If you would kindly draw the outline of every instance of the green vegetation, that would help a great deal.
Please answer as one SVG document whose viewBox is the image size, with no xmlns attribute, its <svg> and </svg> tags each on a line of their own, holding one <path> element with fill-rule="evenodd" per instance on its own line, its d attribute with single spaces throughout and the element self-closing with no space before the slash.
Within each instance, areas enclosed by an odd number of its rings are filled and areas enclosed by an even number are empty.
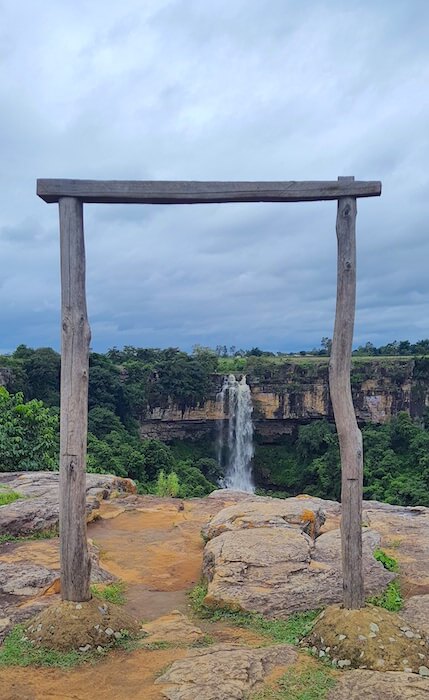
<svg viewBox="0 0 429 700">
<path fill-rule="evenodd" d="M 402 595 L 399 581 L 397 579 L 390 582 L 383 593 L 378 596 L 373 596 L 368 598 L 367 602 L 374 605 L 384 608 L 392 612 L 398 612 L 403 606 L 404 601 Z M 399 572 L 399 565 L 396 559 L 390 556 L 383 550 L 379 548 L 373 551 L 374 558 L 381 563 L 387 571 L 395 572 Z"/>
<path fill-rule="evenodd" d="M 25 402 L 22 392 L 11 396 L 4 387 L 0 387 L 0 472 L 11 471 L 50 469 L 57 465 L 56 456 L 58 449 L 58 417 L 40 401 L 35 399 Z"/>
<path fill-rule="evenodd" d="M 396 559 L 390 556 L 382 549 L 378 548 L 379 549 L 374 550 L 373 555 L 376 560 L 382 563 L 383 567 L 389 571 L 394 572 L 398 572 L 399 568 L 398 563 Z"/>
<path fill-rule="evenodd" d="M 126 601 L 125 596 L 125 583 L 121 581 L 117 581 L 104 586 L 93 584 L 91 587 L 91 592 L 93 596 L 100 598 L 110 603 L 120 605 L 124 605 Z"/>
<path fill-rule="evenodd" d="M 23 497 L 18 493 L 8 489 L 1 485 L 0 486 L 0 506 L 6 505 L 15 501 Z"/>
<path fill-rule="evenodd" d="M 76 651 L 63 652 L 42 648 L 38 648 L 34 646 L 25 638 L 24 625 L 17 625 L 9 634 L 5 639 L 0 649 L 0 667 L 5 666 L 30 666 L 30 665 L 68 668 L 93 659 L 93 655 L 84 654 Z"/>
<path fill-rule="evenodd" d="M 58 532 L 57 528 L 53 528 L 49 530 L 44 530 L 34 533 L 30 535 L 22 536 L 15 536 L 7 533 L 5 534 L 0 534 L 0 544 L 8 542 L 22 542 L 36 540 L 50 539 L 58 536 Z"/>
<path fill-rule="evenodd" d="M 165 474 L 164 470 L 161 469 L 158 474 L 156 486 L 156 495 L 163 497 L 169 496 L 172 497 L 178 497 L 180 487 L 178 478 L 176 472 L 170 472 L 169 474 Z"/>
<path fill-rule="evenodd" d="M 392 612 L 396 612 L 402 609 L 404 601 L 400 588 L 400 583 L 396 580 L 389 583 L 385 591 L 381 595 L 368 598 L 367 602 L 373 605 L 384 608 Z"/>
<path fill-rule="evenodd" d="M 252 700 L 325 700 L 329 691 L 335 686 L 336 682 L 334 674 L 331 670 L 320 664 L 320 665 L 301 670 L 293 667 L 288 670 L 276 684 L 276 688 L 265 688 L 256 694 L 251 696 Z"/>
<path fill-rule="evenodd" d="M 5 666 L 39 666 L 63 668 L 70 668 L 85 663 L 94 663 L 103 658 L 108 651 L 113 648 L 119 648 L 132 651 L 138 645 L 138 641 L 131 638 L 126 630 L 120 631 L 124 634 L 119 640 L 115 640 L 110 647 L 104 647 L 101 651 L 93 650 L 85 652 L 73 651 L 63 652 L 33 645 L 25 636 L 25 625 L 21 624 L 14 627 L 4 640 L 0 648 L 0 667 Z"/>
<path fill-rule="evenodd" d="M 209 619 L 213 622 L 218 621 L 224 621 L 233 626 L 246 627 L 266 637 L 274 643 L 284 643 L 295 644 L 309 632 L 320 610 L 316 610 L 293 614 L 286 620 L 269 620 L 259 614 L 236 610 L 227 609 L 219 607 L 213 608 L 204 605 L 204 599 L 207 593 L 207 583 L 201 580 L 189 593 L 192 610 L 199 618 Z"/>
<path fill-rule="evenodd" d="M 163 472 L 167 490 L 170 495 L 185 497 L 203 496 L 215 489 L 218 476 L 218 466 L 212 458 L 198 459 L 176 459 L 168 446 L 157 440 L 141 440 L 133 423 L 127 428 L 111 410 L 105 407 L 96 407 L 89 412 L 89 428 L 97 433 L 88 432 L 87 472 L 116 474 L 123 477 L 129 476 L 138 482 L 140 493 L 155 493 L 160 486 L 157 482 L 159 473 Z M 21 392 L 12 396 L 5 388 L 0 387 L 0 446 L 1 454 L 0 471 L 49 470 L 58 468 L 59 435 L 58 412 L 51 408 L 45 407 L 42 402 L 34 399 L 26 402 Z M 17 497 L 2 491 L 0 495 L 0 505 L 9 502 Z"/>
<path fill-rule="evenodd" d="M 413 421 L 407 413 L 401 413 L 387 424 L 379 425 L 367 424 L 362 429 L 364 448 L 364 498 L 402 505 L 429 505 L 429 430 Z M 296 437 L 287 437 L 281 445 L 256 445 L 254 471 L 256 483 L 268 490 L 279 490 L 291 495 L 306 493 L 324 498 L 339 500 L 341 484 L 338 440 L 334 426 L 326 421 L 313 421 L 308 425 L 300 426 Z"/>
</svg>

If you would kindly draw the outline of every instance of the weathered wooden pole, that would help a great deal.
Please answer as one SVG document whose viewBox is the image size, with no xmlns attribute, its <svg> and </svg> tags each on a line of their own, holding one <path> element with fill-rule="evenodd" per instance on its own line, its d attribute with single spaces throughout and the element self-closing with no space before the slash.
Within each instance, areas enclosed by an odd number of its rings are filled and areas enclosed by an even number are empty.
<svg viewBox="0 0 429 700">
<path fill-rule="evenodd" d="M 341 493 L 342 509 L 341 528 L 343 587 L 343 603 L 345 608 L 356 609 L 363 607 L 365 600 L 362 561 L 362 502 L 363 480 L 363 457 L 362 436 L 357 424 L 352 398 L 350 378 L 351 356 L 355 311 L 356 289 L 356 245 L 355 226 L 357 209 L 355 197 L 340 197 L 338 203 L 336 229 L 338 245 L 336 314 L 331 354 L 329 365 L 329 377 L 330 391 L 339 441 L 342 473 L 342 489 Z M 341 182 L 351 182 L 355 178 L 339 178 Z"/>
<path fill-rule="evenodd" d="M 86 472 L 89 354 L 90 330 L 87 317 L 85 282 L 85 255 L 83 221 L 83 204 L 79 199 L 72 197 L 60 197 L 59 203 L 61 258 L 62 338 L 61 361 L 60 453 L 60 489 L 59 512 L 60 535 L 61 589 L 62 600 L 86 601 L 91 598 L 89 581 L 91 564 L 87 544 L 86 509 Z"/>
</svg>

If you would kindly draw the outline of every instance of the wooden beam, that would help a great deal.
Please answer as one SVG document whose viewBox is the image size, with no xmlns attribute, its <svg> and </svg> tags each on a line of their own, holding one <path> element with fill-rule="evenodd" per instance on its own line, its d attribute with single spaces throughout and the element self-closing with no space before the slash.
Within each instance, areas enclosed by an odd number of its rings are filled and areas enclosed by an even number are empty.
<svg viewBox="0 0 429 700">
<path fill-rule="evenodd" d="M 60 447 L 60 508 L 59 512 L 60 534 L 61 590 L 62 600 L 85 601 L 91 598 L 89 583 L 91 565 L 87 543 L 86 510 L 86 471 L 89 356 L 90 330 L 87 318 L 85 283 L 85 258 L 82 202 L 74 198 L 64 197 L 59 202 L 61 257 L 62 337 L 61 364 Z"/>
<path fill-rule="evenodd" d="M 347 196 L 356 197 L 380 196 L 381 192 L 381 181 L 358 181 L 342 180 L 338 181 L 240 182 L 149 181 L 111 181 L 56 179 L 38 179 L 37 184 L 37 194 L 48 203 L 58 202 L 61 197 L 74 197 L 86 203 L 129 203 L 152 204 L 186 204 L 242 202 L 286 202 L 332 200 Z"/>
<path fill-rule="evenodd" d="M 336 314 L 329 370 L 330 393 L 339 440 L 342 475 L 342 489 L 341 496 L 342 508 L 341 529 L 343 584 L 343 604 L 346 609 L 357 609 L 363 607 L 365 601 L 362 560 L 362 501 L 363 479 L 363 457 L 362 436 L 357 424 L 352 399 L 350 378 L 351 356 L 355 311 L 356 285 L 356 238 L 355 234 L 356 210 L 356 199 L 352 197 L 345 197 L 338 200 L 337 222 L 336 227 L 338 246 Z M 339 178 L 341 183 L 352 183 L 352 178 Z"/>
</svg>

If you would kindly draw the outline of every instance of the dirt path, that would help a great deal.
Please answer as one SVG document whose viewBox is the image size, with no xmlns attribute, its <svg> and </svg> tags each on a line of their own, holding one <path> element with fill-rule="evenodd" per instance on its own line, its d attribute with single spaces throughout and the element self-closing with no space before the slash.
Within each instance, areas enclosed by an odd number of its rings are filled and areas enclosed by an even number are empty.
<svg viewBox="0 0 429 700">
<path fill-rule="evenodd" d="M 189 614 L 189 606 L 186 593 L 200 578 L 203 548 L 204 544 L 200 534 L 201 525 L 225 505 L 223 501 L 204 499 L 181 503 L 176 500 L 131 497 L 120 501 L 103 503 L 100 513 L 100 519 L 89 525 L 88 535 L 99 548 L 101 565 L 126 583 L 126 609 L 140 620 L 151 620 L 176 608 Z M 107 697 L 113 700 L 161 700 L 163 696 L 153 681 L 171 662 L 186 655 L 186 648 L 169 648 L 153 650 L 140 649 L 130 653 L 119 651 L 110 653 L 107 658 L 94 665 L 89 664 L 70 670 L 26 668 L 12 667 L 0 669 L 0 700 L 91 700 L 95 697 Z M 55 566 L 58 546 L 54 540 L 31 542 L 25 545 L 25 551 L 13 555 Z M 207 623 L 202 626 L 220 642 L 237 641 L 251 645 L 259 643 L 261 639 L 251 632 Z"/>
</svg>

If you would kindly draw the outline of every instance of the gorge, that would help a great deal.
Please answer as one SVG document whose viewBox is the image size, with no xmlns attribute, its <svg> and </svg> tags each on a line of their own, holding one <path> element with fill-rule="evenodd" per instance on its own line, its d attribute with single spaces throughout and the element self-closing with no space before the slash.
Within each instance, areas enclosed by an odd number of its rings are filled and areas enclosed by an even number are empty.
<svg viewBox="0 0 429 700">
<path fill-rule="evenodd" d="M 287 436 L 295 433 L 299 425 L 322 419 L 333 421 L 332 408 L 329 395 L 327 359 L 304 362 L 286 361 L 277 364 L 255 363 L 246 374 L 253 405 L 253 425 L 256 438 L 263 444 L 278 444 Z M 392 360 L 378 359 L 353 362 L 351 379 L 354 404 L 359 423 L 384 424 L 402 412 L 408 413 L 413 419 L 422 420 L 429 405 L 429 361 L 425 358 L 408 359 L 396 358 Z M 194 406 L 180 406 L 171 400 L 162 406 L 150 406 L 140 421 L 140 433 L 143 438 L 156 438 L 166 442 L 185 440 L 216 439 L 219 422 L 228 420 L 226 415 L 216 397 L 222 391 L 224 376 L 214 372 L 210 377 L 210 386 L 204 401 Z M 234 373 L 240 378 L 242 373 Z"/>
</svg>

